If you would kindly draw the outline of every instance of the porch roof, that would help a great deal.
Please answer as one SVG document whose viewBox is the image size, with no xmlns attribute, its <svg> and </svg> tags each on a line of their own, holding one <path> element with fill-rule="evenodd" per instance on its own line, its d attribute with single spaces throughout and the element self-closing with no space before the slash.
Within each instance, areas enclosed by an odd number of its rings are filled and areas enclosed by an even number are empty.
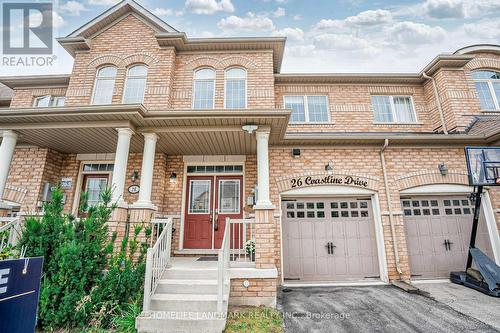
<svg viewBox="0 0 500 333">
<path fill-rule="evenodd" d="M 19 144 L 34 145 L 50 148 L 65 153 L 98 153 L 115 152 L 117 140 L 116 128 L 130 128 L 137 133 L 157 133 L 159 137 L 157 151 L 169 154 L 194 155 L 243 154 L 255 154 L 256 150 L 255 134 L 249 135 L 241 129 L 243 125 L 254 124 L 270 130 L 270 144 L 277 144 L 284 136 L 291 111 L 271 109 L 265 110 L 185 110 L 149 111 L 142 105 L 109 105 L 104 106 L 10 109 L 0 111 L 0 130 L 15 130 L 19 135 Z M 141 135 L 133 135 L 130 148 L 130 152 L 143 152 L 143 139 Z"/>
</svg>

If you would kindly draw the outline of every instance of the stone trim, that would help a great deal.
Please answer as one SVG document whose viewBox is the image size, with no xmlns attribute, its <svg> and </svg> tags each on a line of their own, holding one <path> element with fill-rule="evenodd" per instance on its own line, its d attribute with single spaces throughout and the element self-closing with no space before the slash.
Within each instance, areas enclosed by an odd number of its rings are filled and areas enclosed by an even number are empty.
<svg viewBox="0 0 500 333">
<path fill-rule="evenodd" d="M 489 68 L 492 69 L 500 69 L 500 59 L 486 58 L 475 58 L 466 65 L 465 68 L 472 71 L 473 70 L 484 68 L 485 69 Z"/>
<path fill-rule="evenodd" d="M 377 192 L 379 189 L 379 178 L 368 174 L 354 174 L 350 172 L 346 171 L 338 171 L 333 174 L 321 173 L 316 172 L 308 172 L 291 174 L 286 176 L 277 178 L 276 181 L 277 186 L 280 193 L 287 191 L 292 189 L 290 182 L 291 179 L 299 177 L 318 176 L 325 176 L 340 177 L 351 176 L 367 182 L 367 187 L 359 187 Z M 350 185 L 336 184 L 337 185 L 350 187 Z M 310 185 L 313 186 L 324 186 L 322 185 Z M 323 184 L 326 185 L 333 185 L 331 184 Z M 308 187 L 307 185 L 302 187 Z"/>
<path fill-rule="evenodd" d="M 4 200 L 5 200 L 21 204 L 25 203 L 24 202 L 25 197 L 29 190 L 17 187 L 7 184 L 5 188 L 3 196 Z"/>
<path fill-rule="evenodd" d="M 214 57 L 204 56 L 199 57 L 195 58 L 185 64 L 185 68 L 188 70 L 194 71 L 195 69 L 205 67 L 211 67 L 217 70 L 224 70 L 230 67 L 234 67 L 238 66 L 246 68 L 248 70 L 252 70 L 257 68 L 257 64 L 251 59 L 247 57 L 243 56 L 231 56 L 220 59 L 220 60 Z"/>
<path fill-rule="evenodd" d="M 469 185 L 468 181 L 468 177 L 467 173 L 456 171 L 449 171 L 446 176 L 441 175 L 439 171 L 433 171 L 427 170 L 418 172 L 410 173 L 400 177 L 396 177 L 395 180 L 397 187 L 399 191 L 414 187 L 425 185 L 438 184 L 452 184 Z"/>
</svg>

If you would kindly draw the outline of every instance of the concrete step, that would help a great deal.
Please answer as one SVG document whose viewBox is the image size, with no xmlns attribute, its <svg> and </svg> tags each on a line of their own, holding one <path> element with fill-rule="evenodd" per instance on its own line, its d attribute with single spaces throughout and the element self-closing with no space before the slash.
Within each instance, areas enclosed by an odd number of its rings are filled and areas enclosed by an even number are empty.
<svg viewBox="0 0 500 333">
<path fill-rule="evenodd" d="M 154 294 L 151 299 L 151 310 L 155 311 L 192 312 L 217 312 L 217 294 L 202 295 L 180 294 Z M 227 308 L 228 295 L 227 292 L 224 296 L 224 308 Z"/>
<path fill-rule="evenodd" d="M 209 314 L 202 312 L 178 313 L 167 313 L 152 311 L 140 314 L 142 315 L 136 318 L 136 327 L 139 333 L 220 333 L 224 330 L 225 324 L 225 319 Z"/>
<path fill-rule="evenodd" d="M 210 280 L 204 279 L 200 280 L 188 279 L 163 279 L 160 280 L 156 290 L 156 294 L 217 294 L 217 280 Z M 227 280 L 224 287 L 228 288 L 229 283 Z"/>
<path fill-rule="evenodd" d="M 173 267 L 166 270 L 161 279 L 191 280 L 217 280 L 218 273 L 216 268 L 207 268 L 203 269 L 193 268 L 187 268 Z"/>
</svg>

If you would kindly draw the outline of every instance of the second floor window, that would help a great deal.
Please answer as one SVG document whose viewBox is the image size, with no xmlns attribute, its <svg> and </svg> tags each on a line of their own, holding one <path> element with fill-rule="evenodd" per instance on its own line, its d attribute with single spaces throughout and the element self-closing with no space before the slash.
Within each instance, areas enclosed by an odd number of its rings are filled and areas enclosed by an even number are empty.
<svg viewBox="0 0 500 333">
<path fill-rule="evenodd" d="M 214 109 L 215 89 L 215 72 L 213 69 L 205 68 L 198 70 L 194 73 L 193 100 L 193 109 Z"/>
<path fill-rule="evenodd" d="M 492 71 L 476 71 L 472 73 L 475 82 L 476 89 L 480 99 L 481 109 L 486 110 L 496 110 L 500 109 L 500 73 Z"/>
<path fill-rule="evenodd" d="M 411 96 L 372 96 L 372 105 L 374 113 L 374 118 L 375 122 L 392 123 L 411 123 L 416 122 L 416 117 Z"/>
<path fill-rule="evenodd" d="M 247 74 L 245 70 L 240 68 L 231 68 L 225 72 L 225 108 L 232 109 L 246 108 L 246 80 Z"/>
<path fill-rule="evenodd" d="M 53 107 L 64 106 L 65 102 L 65 97 L 61 96 L 57 96 L 45 95 L 47 96 L 36 97 L 34 103 L 34 107 Z"/>
<path fill-rule="evenodd" d="M 286 109 L 292 109 L 292 112 L 290 120 L 291 123 L 303 123 L 307 122 L 320 123 L 329 122 L 328 102 L 326 96 L 284 96 L 284 105 Z"/>
<path fill-rule="evenodd" d="M 147 77 L 148 70 L 146 66 L 142 65 L 136 65 L 128 69 L 127 74 L 125 86 L 123 99 L 123 103 L 127 104 L 136 103 L 143 103 Z"/>
<path fill-rule="evenodd" d="M 117 71 L 116 67 L 112 66 L 107 66 L 101 68 L 97 71 L 92 102 L 92 104 L 111 104 L 114 90 L 115 82 Z"/>
</svg>

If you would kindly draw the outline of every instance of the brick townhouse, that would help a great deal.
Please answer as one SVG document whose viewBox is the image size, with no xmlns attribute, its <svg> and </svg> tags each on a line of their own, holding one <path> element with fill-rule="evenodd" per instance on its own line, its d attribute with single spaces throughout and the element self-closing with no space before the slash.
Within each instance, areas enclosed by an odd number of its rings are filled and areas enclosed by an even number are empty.
<svg viewBox="0 0 500 333">
<path fill-rule="evenodd" d="M 155 293 L 151 294 L 149 310 L 168 310 L 161 301 L 167 299 L 180 308 L 183 296 L 170 291 L 176 283 L 197 290 L 195 277 L 181 274 L 202 274 L 208 279 L 218 277 L 221 266 L 207 258 L 226 246 L 230 249 L 224 304 L 275 305 L 278 285 L 326 283 L 388 283 L 392 280 L 433 279 L 447 278 L 450 271 L 464 269 L 472 218 L 472 207 L 464 151 L 465 146 L 498 146 L 500 142 L 500 45 L 470 45 L 450 54 L 439 55 L 417 74 L 289 74 L 280 72 L 286 38 L 274 37 L 236 38 L 189 38 L 132 1 L 124 0 L 58 42 L 74 57 L 73 71 L 66 75 L 1 77 L 0 104 L 0 196 L 3 215 L 28 215 L 38 212 L 55 184 L 62 184 L 66 212 L 77 215 L 80 192 L 88 191 L 90 204 L 98 203 L 100 189 L 111 185 L 117 206 L 109 227 L 123 235 L 126 225 L 163 218 L 173 221 L 170 264 Z M 478 236 L 479 247 L 500 263 L 500 190 L 486 187 Z M 154 330 L 142 322 L 142 331 Z M 208 281 L 205 289 L 214 292 Z"/>
</svg>

